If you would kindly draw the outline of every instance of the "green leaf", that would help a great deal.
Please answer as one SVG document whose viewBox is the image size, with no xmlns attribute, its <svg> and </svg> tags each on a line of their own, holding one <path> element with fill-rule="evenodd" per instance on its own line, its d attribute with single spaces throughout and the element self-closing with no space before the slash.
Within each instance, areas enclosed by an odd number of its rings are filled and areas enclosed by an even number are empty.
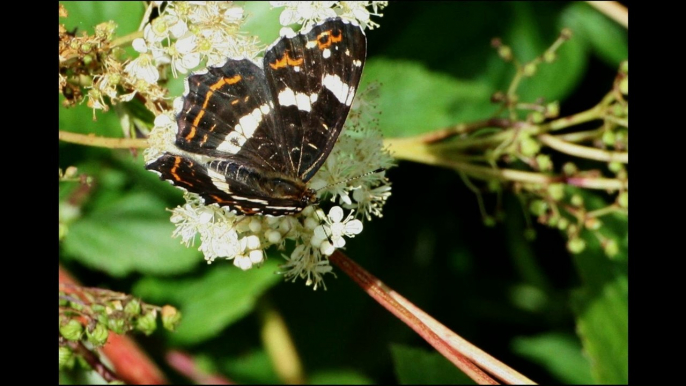
<svg viewBox="0 0 686 386">
<path fill-rule="evenodd" d="M 628 271 L 625 246 L 620 245 L 619 256 L 611 260 L 604 254 L 597 237 L 586 230 L 582 235 L 588 247 L 581 253 L 574 255 L 575 261 L 584 285 L 573 293 L 572 303 L 577 320 L 577 330 L 585 350 L 591 359 L 593 376 L 597 382 L 622 384 L 628 382 Z M 621 242 L 625 239 L 627 230 L 626 223 L 620 216 L 606 216 L 602 218 L 605 225 L 601 229 L 603 236 L 613 238 Z M 586 196 L 585 200 L 587 208 L 591 209 L 599 206 L 601 199 L 594 196 Z"/>
<path fill-rule="evenodd" d="M 95 25 L 111 20 L 117 23 L 118 27 L 115 32 L 116 36 L 122 36 L 137 31 L 141 20 L 145 10 L 145 5 L 141 2 L 115 1 L 110 2 L 100 1 L 91 1 L 87 2 L 77 1 L 63 1 L 61 2 L 68 12 L 68 17 L 64 18 L 60 18 L 60 22 L 70 31 L 77 27 L 77 35 L 81 35 L 79 31 L 85 31 L 89 34 L 93 34 Z"/>
<path fill-rule="evenodd" d="M 180 280 L 170 280 L 154 278 L 143 279 L 136 285 L 133 292 L 149 301 L 170 302 L 180 309 L 183 315 L 181 322 L 172 339 L 179 344 L 194 344 L 213 337 L 222 330 L 252 311 L 258 296 L 284 279 L 275 273 L 278 269 L 278 262 L 271 258 L 260 268 L 243 271 L 235 267 L 229 262 L 218 262 L 213 266 L 205 268 L 203 277 Z"/>
<path fill-rule="evenodd" d="M 251 350 L 247 352 L 243 352 L 238 356 L 236 356 L 222 362 L 221 366 L 223 373 L 228 374 L 230 378 L 240 384 L 277 384 L 281 383 L 278 376 L 274 370 L 272 361 L 265 351 L 261 350 Z"/>
<path fill-rule="evenodd" d="M 444 357 L 436 352 L 428 352 L 424 350 L 403 345 L 393 344 L 391 349 L 396 375 L 400 384 L 475 384 L 475 382 Z"/>
<path fill-rule="evenodd" d="M 379 109 L 385 113 L 379 116 L 379 125 L 386 137 L 398 137 L 416 135 L 461 122 L 487 117 L 495 110 L 489 102 L 491 89 L 475 82 L 461 81 L 450 76 L 429 71 L 420 64 L 415 62 L 396 60 L 374 59 L 366 64 L 363 76 L 363 84 L 368 84 L 369 80 L 378 81 L 381 85 L 379 92 Z"/>
<path fill-rule="evenodd" d="M 271 5 L 267 2 L 250 1 L 238 2 L 240 6 L 244 6 L 245 14 L 249 15 L 241 29 L 249 34 L 258 36 L 260 40 L 263 44 L 270 44 L 278 38 L 281 27 L 279 20 L 279 15 L 284 8 L 278 8 L 272 9 Z"/>
<path fill-rule="evenodd" d="M 532 337 L 522 337 L 516 338 L 513 342 L 513 350 L 523 356 L 543 366 L 561 381 L 568 384 L 589 384 L 593 383 L 590 370 L 590 365 L 587 358 L 583 356 L 580 343 L 577 338 L 569 334 L 553 333 L 548 333 Z"/>
<path fill-rule="evenodd" d="M 573 40 L 577 39 L 585 41 L 602 60 L 612 67 L 618 67 L 620 62 L 628 58 L 628 31 L 614 21 L 608 18 L 597 10 L 585 3 L 572 3 L 561 16 L 561 23 L 565 26 L 571 28 L 574 34 Z"/>
<path fill-rule="evenodd" d="M 523 80 L 517 91 L 522 101 L 533 101 L 543 96 L 547 101 L 560 100 L 569 95 L 579 83 L 585 71 L 588 55 L 582 43 L 577 39 L 572 38 L 564 43 L 557 51 L 557 59 L 552 63 L 540 63 L 534 75 Z M 523 63 L 527 62 L 544 53 L 559 35 L 561 28 L 541 28 L 537 19 L 542 11 L 534 12 L 534 8 L 539 8 L 540 4 L 514 2 L 512 5 L 515 16 L 512 20 L 513 25 L 505 39 L 504 43 L 512 46 L 515 57 Z"/>
<path fill-rule="evenodd" d="M 121 277 L 134 271 L 149 274 L 172 274 L 186 271 L 203 260 L 195 248 L 188 248 L 171 238 L 174 227 L 169 220 L 169 213 L 165 209 L 164 203 L 149 193 L 135 193 L 119 197 L 113 195 L 111 199 L 101 200 L 102 204 L 70 225 L 69 233 L 63 242 L 65 254 L 94 269 L 106 272 L 114 276 Z"/>
</svg>

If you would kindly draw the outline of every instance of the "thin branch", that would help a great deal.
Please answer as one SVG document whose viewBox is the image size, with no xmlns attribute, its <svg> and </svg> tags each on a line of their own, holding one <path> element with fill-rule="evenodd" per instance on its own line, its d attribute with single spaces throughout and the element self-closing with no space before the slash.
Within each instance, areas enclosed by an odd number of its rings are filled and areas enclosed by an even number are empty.
<svg viewBox="0 0 686 386">
<path fill-rule="evenodd" d="M 100 361 L 100 359 L 90 350 L 84 346 L 82 342 L 78 341 L 74 342 L 68 342 L 68 344 L 73 351 L 84 359 L 94 371 L 96 371 L 105 381 L 109 383 L 117 381 L 121 383 L 121 381 L 116 374 Z"/>
<path fill-rule="evenodd" d="M 500 169 L 463 162 L 441 156 L 441 153 L 434 150 L 436 145 L 431 146 L 409 143 L 402 140 L 384 140 L 385 145 L 390 145 L 393 153 L 396 158 L 454 169 L 467 174 L 475 178 L 484 180 L 493 179 L 504 181 L 539 184 L 563 183 L 586 188 L 608 190 L 620 190 L 628 187 L 628 182 L 616 179 L 611 179 L 599 177 L 567 177 L 559 175 L 547 175 L 540 173 L 530 172 L 511 169 Z"/>
<path fill-rule="evenodd" d="M 598 10 L 602 13 L 614 20 L 624 27 L 628 29 L 628 9 L 623 5 L 618 2 L 614 1 L 587 1 L 588 4 L 592 6 Z"/>
<path fill-rule="evenodd" d="M 414 138 L 417 140 L 427 144 L 439 142 L 456 136 L 473 132 L 479 129 L 491 127 L 502 128 L 507 128 L 512 126 L 513 124 L 510 120 L 502 118 L 492 118 L 487 120 L 464 124 L 460 124 L 447 128 L 434 131 Z"/>
<path fill-rule="evenodd" d="M 170 367 L 174 368 L 178 372 L 191 380 L 196 384 L 201 385 L 230 385 L 235 384 L 221 375 L 209 374 L 205 371 L 196 362 L 193 357 L 186 353 L 176 350 L 172 350 L 166 354 L 166 360 Z"/>
<path fill-rule="evenodd" d="M 82 134 L 59 130 L 59 139 L 66 142 L 90 146 L 109 148 L 120 148 L 124 149 L 137 148 L 148 148 L 148 143 L 146 139 L 128 138 L 114 138 L 100 137 L 90 134 Z"/>
<path fill-rule="evenodd" d="M 615 162 L 628 163 L 628 152 L 615 152 L 591 147 L 583 146 L 567 142 L 554 136 L 547 134 L 542 134 L 537 137 L 541 140 L 541 142 L 554 149 L 566 154 L 583 158 L 607 162 Z"/>
<path fill-rule="evenodd" d="M 472 379 L 480 384 L 496 384 L 498 383 L 474 363 L 485 364 L 484 369 L 509 384 L 534 384 L 532 381 L 478 349 L 423 312 L 346 256 L 338 249 L 329 259 L 357 283 L 375 300 L 405 323 Z"/>
</svg>

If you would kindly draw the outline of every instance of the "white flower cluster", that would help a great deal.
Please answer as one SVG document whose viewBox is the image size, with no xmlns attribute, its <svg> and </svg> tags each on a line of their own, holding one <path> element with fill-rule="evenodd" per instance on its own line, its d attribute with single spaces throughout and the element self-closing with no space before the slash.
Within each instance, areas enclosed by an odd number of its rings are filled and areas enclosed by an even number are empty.
<svg viewBox="0 0 686 386">
<path fill-rule="evenodd" d="M 228 57 L 245 57 L 254 58 L 260 50 L 254 39 L 249 39 L 237 33 L 244 20 L 244 10 L 231 2 L 170 2 L 161 15 L 145 26 L 143 32 L 145 37 L 136 39 L 131 43 L 140 56 L 127 64 L 124 71 L 153 85 L 159 80 L 158 66 L 170 63 L 174 77 L 179 73 L 184 74 L 199 65 L 201 60 L 206 59 L 209 66 L 217 66 L 223 64 Z"/>
<path fill-rule="evenodd" d="M 209 264 L 218 258 L 232 260 L 237 267 L 246 270 L 260 264 L 265 258 L 265 250 L 271 247 L 278 249 L 286 260 L 280 271 L 289 280 L 303 279 L 315 289 L 324 284 L 322 276 L 332 270 L 328 258 L 336 249 L 346 246 L 345 237 L 353 237 L 363 230 L 362 220 L 370 220 L 374 216 L 380 217 L 383 205 L 390 194 L 390 184 L 380 169 L 388 169 L 393 163 L 390 154 L 385 150 L 376 120 L 378 114 L 374 104 L 368 100 L 373 89 L 358 93 L 342 133 L 324 165 L 307 185 L 316 191 L 321 203 L 326 197 L 333 203 L 327 215 L 322 209 L 310 205 L 298 215 L 274 217 L 258 215 L 246 216 L 231 212 L 230 208 L 204 204 L 198 194 L 185 193 L 186 203 L 172 210 L 171 221 L 177 226 L 173 235 L 189 247 L 199 241 L 199 249 Z M 148 139 L 151 146 L 145 151 L 146 164 L 167 151 L 174 151 L 174 141 L 177 128 L 172 111 L 157 115 L 154 127 Z M 227 19 L 227 12 L 234 16 L 243 14 L 225 5 L 223 19 Z M 178 18 L 169 18 L 166 25 L 177 26 Z M 178 8 L 188 10 L 191 6 L 180 7 L 178 3 L 173 3 L 177 11 L 172 15 L 178 15 Z M 175 102 L 177 109 L 182 104 L 179 97 Z M 146 49 L 153 51 L 146 38 Z M 329 14 L 321 13 L 320 18 L 326 18 Z M 202 20 L 212 19 L 208 14 Z M 213 10 L 219 12 L 217 5 Z"/>
<path fill-rule="evenodd" d="M 338 17 L 349 20 L 354 21 L 365 29 L 372 29 L 380 26 L 369 18 L 373 16 L 381 17 L 380 10 L 387 6 L 388 1 L 276 1 L 270 1 L 271 6 L 276 8 L 285 7 L 280 16 L 280 25 L 287 26 L 294 24 L 301 24 L 303 28 L 307 28 L 327 18 Z"/>
</svg>

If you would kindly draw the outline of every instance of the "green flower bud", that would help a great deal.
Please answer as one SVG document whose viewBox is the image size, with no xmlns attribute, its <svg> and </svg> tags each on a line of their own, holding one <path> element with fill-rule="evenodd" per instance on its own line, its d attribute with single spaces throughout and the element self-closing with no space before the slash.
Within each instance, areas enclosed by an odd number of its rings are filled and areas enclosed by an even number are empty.
<svg viewBox="0 0 686 386">
<path fill-rule="evenodd" d="M 572 205 L 576 207 L 580 207 L 583 206 L 584 202 L 583 198 L 579 195 L 578 194 L 574 194 L 571 198 L 571 200 L 570 201 Z"/>
<path fill-rule="evenodd" d="M 78 341 L 81 337 L 83 331 L 83 327 L 80 322 L 71 318 L 66 324 L 60 324 L 59 331 L 62 336 L 66 339 L 72 341 Z"/>
<path fill-rule="evenodd" d="M 68 347 L 64 346 L 59 346 L 59 369 L 69 369 L 73 368 L 75 362 L 74 357 L 73 351 Z"/>
<path fill-rule="evenodd" d="M 109 331 L 107 329 L 104 325 L 97 323 L 91 332 L 90 329 L 86 329 L 86 333 L 89 342 L 96 346 L 101 346 L 105 344 L 108 338 Z"/>
<path fill-rule="evenodd" d="M 528 63 L 524 66 L 523 71 L 524 76 L 530 77 L 536 74 L 537 66 L 535 63 Z"/>
<path fill-rule="evenodd" d="M 550 216 L 547 221 L 547 225 L 551 227 L 555 227 L 558 223 L 560 219 L 559 215 L 552 215 L 554 216 Z"/>
<path fill-rule="evenodd" d="M 603 247 L 606 255 L 611 258 L 615 256 L 616 256 L 619 251 L 619 249 L 618 245 L 616 241 L 612 239 L 611 239 L 607 241 Z"/>
<path fill-rule="evenodd" d="M 93 49 L 93 45 L 88 43 L 83 43 L 79 48 L 81 52 L 82 53 L 86 54 L 91 52 Z"/>
<path fill-rule="evenodd" d="M 132 316 L 136 316 L 140 314 L 141 310 L 141 306 L 139 301 L 135 299 L 134 299 L 129 302 L 128 302 L 124 308 L 124 312 L 128 315 Z"/>
<path fill-rule="evenodd" d="M 622 163 L 621 162 L 613 161 L 608 164 L 608 169 L 613 172 L 616 173 L 617 173 L 624 169 L 624 167 Z"/>
<path fill-rule="evenodd" d="M 512 51 L 510 47 L 505 45 L 501 45 L 497 50 L 498 54 L 504 61 L 508 61 L 512 60 Z"/>
<path fill-rule="evenodd" d="M 555 61 L 557 57 L 557 55 L 555 52 L 551 51 L 546 51 L 543 56 L 544 61 L 547 63 L 551 63 Z"/>
<path fill-rule="evenodd" d="M 555 101 L 546 105 L 546 114 L 545 114 L 547 118 L 554 118 L 558 116 L 560 111 L 559 101 Z"/>
<path fill-rule="evenodd" d="M 147 335 L 151 334 L 155 331 L 156 327 L 156 316 L 154 312 L 147 312 L 137 318 L 136 323 L 136 329 L 142 332 Z"/>
<path fill-rule="evenodd" d="M 536 124 L 541 123 L 545 120 L 545 117 L 543 113 L 539 111 L 532 111 L 530 115 L 531 121 Z"/>
<path fill-rule="evenodd" d="M 535 229 L 531 228 L 527 228 L 524 230 L 524 234 L 523 234 L 526 240 L 531 241 L 535 240 L 536 237 L 536 233 Z"/>
<path fill-rule="evenodd" d="M 125 320 L 120 317 L 110 317 L 107 321 L 107 327 L 114 332 L 118 334 L 122 334 L 125 333 L 125 329 L 126 325 Z"/>
<path fill-rule="evenodd" d="M 530 157 L 536 155 L 540 150 L 540 144 L 534 139 L 528 136 L 523 136 L 520 140 L 520 150 L 523 155 Z"/>
<path fill-rule="evenodd" d="M 616 137 L 614 132 L 610 130 L 606 130 L 602 135 L 602 139 L 603 143 L 609 146 L 613 146 L 614 145 L 616 141 Z"/>
<path fill-rule="evenodd" d="M 563 165 L 563 173 L 566 175 L 573 175 L 577 173 L 578 171 L 578 169 L 575 164 L 571 163 L 572 162 L 568 162 Z"/>
<path fill-rule="evenodd" d="M 621 80 L 619 86 L 620 92 L 624 95 L 628 95 L 628 76 Z"/>
<path fill-rule="evenodd" d="M 621 73 L 628 74 L 628 61 L 623 61 L 620 65 L 620 69 L 619 69 Z"/>
<path fill-rule="evenodd" d="M 553 183 L 548 186 L 548 193 L 552 199 L 557 201 L 562 199 L 564 196 L 564 184 L 560 183 Z"/>
<path fill-rule="evenodd" d="M 176 326 L 177 326 L 181 319 L 181 313 L 171 306 L 166 305 L 162 307 L 161 315 L 162 321 L 164 328 L 171 331 L 175 330 Z"/>
<path fill-rule="evenodd" d="M 568 241 L 567 245 L 567 249 L 572 253 L 577 254 L 581 252 L 585 249 L 586 245 L 585 241 L 582 239 L 577 237 Z"/>
<path fill-rule="evenodd" d="M 104 313 L 106 310 L 105 306 L 101 304 L 92 304 L 91 306 L 91 310 L 94 312 L 100 313 Z"/>
<path fill-rule="evenodd" d="M 548 208 L 548 204 L 545 201 L 541 200 L 535 200 L 530 203 L 530 209 L 531 213 L 537 216 L 540 216 L 544 214 Z"/>
<path fill-rule="evenodd" d="M 496 221 L 494 217 L 492 216 L 486 216 L 483 218 L 483 222 L 485 226 L 489 227 L 493 227 L 496 225 Z"/>
<path fill-rule="evenodd" d="M 565 230 L 569 225 L 569 221 L 567 218 L 563 217 L 561 217 L 558 222 L 557 225 L 558 229 L 563 230 Z"/>
<path fill-rule="evenodd" d="M 584 225 L 587 229 L 592 230 L 598 230 L 602 225 L 602 221 L 597 218 L 593 217 L 592 217 L 585 219 Z"/>
<path fill-rule="evenodd" d="M 628 192 L 623 192 L 618 196 L 617 201 L 618 205 L 623 208 L 628 208 Z"/>
</svg>

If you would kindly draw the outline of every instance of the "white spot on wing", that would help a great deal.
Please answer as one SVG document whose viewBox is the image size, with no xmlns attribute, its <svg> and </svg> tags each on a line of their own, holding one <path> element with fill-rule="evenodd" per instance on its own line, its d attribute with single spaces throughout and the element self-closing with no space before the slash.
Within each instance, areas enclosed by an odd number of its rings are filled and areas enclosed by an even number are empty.
<svg viewBox="0 0 686 386">
<path fill-rule="evenodd" d="M 236 131 L 231 132 L 221 144 L 217 146 L 217 150 L 233 154 L 235 154 L 240 151 L 243 145 L 247 140 L 243 134 L 238 131 L 238 125 L 235 127 Z"/>
<path fill-rule="evenodd" d="M 279 103 L 280 105 L 285 106 L 296 105 L 296 101 L 294 91 L 289 88 L 285 89 L 279 93 L 278 97 Z"/>
<path fill-rule="evenodd" d="M 363 63 L 359 60 L 355 60 L 354 59 L 353 64 L 356 67 L 360 67 L 362 64 Z"/>
<path fill-rule="evenodd" d="M 301 93 L 297 93 L 296 96 L 296 101 L 298 109 L 303 111 L 307 111 L 307 112 L 311 111 L 310 97 L 308 95 Z"/>
<path fill-rule="evenodd" d="M 210 168 L 207 169 L 208 175 L 211 179 L 213 184 L 220 190 L 227 193 L 231 193 L 228 183 L 226 181 L 225 176 L 221 174 Z"/>
<path fill-rule="evenodd" d="M 331 51 L 329 49 L 325 49 L 322 54 L 323 58 L 328 59 L 331 55 Z"/>
<path fill-rule="evenodd" d="M 309 95 L 302 93 L 295 93 L 289 87 L 280 92 L 278 96 L 279 104 L 283 106 L 296 106 L 300 110 L 310 112 L 311 110 L 311 104 L 317 100 L 318 96 L 317 94 L 313 94 Z"/>
<path fill-rule="evenodd" d="M 340 77 L 336 75 L 327 74 L 323 79 L 322 83 L 328 90 L 332 92 L 339 102 L 344 103 L 349 106 L 352 101 L 352 95 L 350 87 L 342 81 Z"/>
<path fill-rule="evenodd" d="M 265 115 L 269 114 L 269 113 L 271 110 L 269 105 L 265 104 L 261 106 L 260 107 L 260 111 Z"/>
</svg>

